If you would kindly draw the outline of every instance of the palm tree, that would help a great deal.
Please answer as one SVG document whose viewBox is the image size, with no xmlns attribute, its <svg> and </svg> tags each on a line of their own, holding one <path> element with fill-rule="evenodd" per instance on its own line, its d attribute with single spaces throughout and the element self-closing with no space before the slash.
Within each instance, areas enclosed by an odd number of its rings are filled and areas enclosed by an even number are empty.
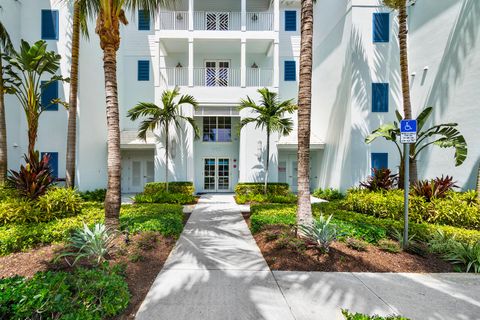
<svg viewBox="0 0 480 320">
<path fill-rule="evenodd" d="M 2 60 L 5 53 L 9 53 L 13 50 L 13 46 L 8 33 L 4 25 L 0 21 L 0 185 L 5 184 L 8 167 L 7 140 L 6 124 L 5 115 L 4 87 L 3 70 Z"/>
<path fill-rule="evenodd" d="M 146 10 L 154 17 L 161 5 L 166 5 L 175 1 L 173 0 L 75 0 L 80 5 L 80 13 L 87 18 L 96 19 L 96 27 L 95 31 L 99 37 L 100 41 L 100 46 L 103 52 L 106 104 L 107 128 L 107 146 L 108 158 L 107 162 L 108 180 L 107 192 L 105 200 L 105 222 L 107 226 L 114 229 L 118 229 L 121 200 L 121 168 L 120 135 L 117 81 L 117 59 L 116 54 L 120 46 L 120 24 L 127 25 L 128 21 L 124 11 L 130 11 L 134 12 L 140 9 Z"/>
<path fill-rule="evenodd" d="M 291 118 L 283 117 L 285 113 L 292 114 L 297 108 L 297 106 L 293 104 L 293 99 L 280 102 L 278 98 L 278 94 L 270 91 L 266 88 L 263 88 L 258 90 L 261 96 L 261 102 L 258 106 L 251 98 L 247 96 L 247 99 L 242 99 L 239 109 L 252 109 L 256 117 L 248 117 L 241 120 L 240 129 L 251 123 L 255 124 L 256 129 L 260 128 L 266 130 L 267 142 L 266 152 L 267 156 L 265 160 L 265 170 L 264 193 L 267 194 L 268 177 L 270 157 L 270 138 L 271 134 L 277 132 L 284 136 L 285 136 L 291 133 L 293 129 L 293 122 Z"/>
<path fill-rule="evenodd" d="M 60 67 L 60 62 L 61 56 L 53 51 L 47 51 L 47 43 L 43 40 L 38 41 L 31 45 L 22 39 L 19 52 L 13 51 L 4 57 L 9 63 L 5 68 L 7 76 L 5 84 L 7 92 L 15 95 L 18 99 L 25 113 L 28 129 L 28 155 L 31 156 L 35 154 L 35 146 L 37 138 L 39 119 L 42 113 L 53 104 L 59 103 L 63 104 L 65 103 L 57 99 L 43 103 L 41 97 L 41 89 L 47 88 L 51 84 L 56 81 L 69 81 L 61 76 L 56 74 Z"/>
<path fill-rule="evenodd" d="M 195 139 L 199 138 L 199 131 L 194 119 L 183 115 L 182 110 L 182 105 L 189 105 L 197 110 L 198 104 L 192 95 L 183 95 L 177 100 L 176 98 L 180 95 L 180 91 L 177 86 L 174 90 L 165 90 L 162 94 L 161 100 L 163 107 L 160 107 L 152 103 L 148 103 L 142 102 L 138 104 L 128 112 L 128 116 L 133 122 L 141 117 L 148 117 L 140 123 L 138 133 L 138 137 L 146 141 L 147 133 L 150 129 L 152 132 L 157 129 L 162 130 L 165 138 L 165 172 L 166 192 L 170 191 L 168 190 L 169 157 L 169 149 L 170 131 L 181 128 L 180 120 L 191 125 L 194 131 Z"/>
<path fill-rule="evenodd" d="M 81 19 L 80 4 L 76 1 L 74 1 L 73 6 L 72 37 L 71 59 L 70 86 L 68 117 L 67 138 L 66 163 L 66 186 L 72 189 L 75 185 L 76 157 L 77 113 L 78 74 L 79 58 L 80 50 L 80 31 L 81 25 L 85 26 L 85 24 L 81 24 Z M 84 35 L 88 33 L 87 28 L 83 28 Z"/>
<path fill-rule="evenodd" d="M 313 221 L 310 198 L 310 140 L 311 118 L 311 97 L 312 75 L 312 57 L 313 35 L 313 10 L 314 0 L 301 0 L 301 37 L 299 86 L 298 101 L 298 196 L 297 219 L 297 225 L 310 225 Z"/>
</svg>

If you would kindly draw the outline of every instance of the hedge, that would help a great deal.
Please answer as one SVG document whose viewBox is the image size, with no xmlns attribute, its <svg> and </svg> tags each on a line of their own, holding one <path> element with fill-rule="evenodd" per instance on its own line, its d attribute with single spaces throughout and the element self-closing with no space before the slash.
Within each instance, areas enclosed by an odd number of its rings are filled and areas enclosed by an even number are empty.
<svg viewBox="0 0 480 320">
<path fill-rule="evenodd" d="M 333 214 L 334 221 L 348 236 L 359 237 L 370 242 L 375 242 L 385 236 L 386 232 L 393 230 L 403 230 L 403 221 L 386 218 L 384 219 L 341 209 L 339 200 L 328 203 L 321 203 L 312 205 L 313 212 L 314 216 L 319 216 L 321 212 L 326 215 Z M 296 205 L 290 205 L 271 204 L 267 205 L 259 204 L 251 206 L 251 215 L 250 219 L 252 232 L 256 233 L 268 225 L 277 225 L 294 226 L 296 223 Z M 470 230 L 449 226 L 438 225 L 425 223 L 412 223 L 410 225 L 410 230 L 411 234 L 415 234 L 417 239 L 426 241 L 430 240 L 439 229 L 443 231 L 446 236 L 454 236 L 457 241 L 465 243 L 472 243 L 480 240 L 480 231 Z"/>
<path fill-rule="evenodd" d="M 17 224 L 8 224 L 0 227 L 0 255 L 5 255 L 14 252 L 29 249 L 38 245 L 62 242 L 66 240 L 74 230 L 83 226 L 83 223 L 90 225 L 104 221 L 104 212 L 103 205 L 98 203 L 86 203 L 80 215 L 59 219 L 48 222 Z M 182 207 L 178 205 L 147 204 L 149 205 L 123 205 L 120 214 L 120 223 L 123 230 L 128 229 L 129 232 L 148 231 L 156 231 L 165 236 L 169 236 L 178 237 L 183 229 L 183 216 Z"/>
<path fill-rule="evenodd" d="M 182 205 L 189 204 L 194 204 L 196 200 L 195 196 L 179 193 L 161 192 L 151 194 L 147 194 L 141 193 L 134 196 L 134 203 L 152 203 L 173 204 L 178 204 Z"/>
<path fill-rule="evenodd" d="M 169 193 L 178 193 L 188 195 L 193 195 L 195 192 L 193 182 L 169 182 L 168 187 L 169 185 Z M 166 192 L 166 182 L 152 182 L 146 184 L 143 193 L 146 195 L 153 195 L 159 193 Z"/>
<path fill-rule="evenodd" d="M 417 223 L 431 223 L 471 229 L 480 229 L 480 208 L 476 200 L 476 194 L 473 192 L 461 193 L 452 191 L 447 194 L 446 198 L 434 198 L 431 202 L 427 202 L 423 197 L 413 196 L 410 197 L 409 208 L 410 220 Z M 399 219 L 403 219 L 403 190 L 397 190 L 372 192 L 365 190 L 361 190 L 357 189 L 348 191 L 343 204 L 345 209 L 381 218 Z"/>
<path fill-rule="evenodd" d="M 265 193 L 264 192 L 264 183 L 238 183 L 235 188 L 235 194 L 238 195 L 261 194 Z M 289 185 L 286 183 L 267 183 L 267 193 L 270 194 L 286 196 L 290 195 Z"/>
<path fill-rule="evenodd" d="M 253 203 L 280 203 L 291 204 L 297 202 L 297 196 L 291 192 L 287 195 L 266 194 L 260 194 L 248 193 L 250 194 L 245 194 L 235 195 L 235 199 L 238 204 Z"/>
</svg>

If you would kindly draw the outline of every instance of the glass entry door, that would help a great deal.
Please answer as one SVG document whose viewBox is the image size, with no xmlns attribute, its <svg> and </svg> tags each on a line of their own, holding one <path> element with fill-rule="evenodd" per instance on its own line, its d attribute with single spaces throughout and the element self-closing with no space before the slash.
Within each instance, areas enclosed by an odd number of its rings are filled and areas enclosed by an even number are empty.
<svg viewBox="0 0 480 320">
<path fill-rule="evenodd" d="M 204 191 L 209 192 L 226 192 L 230 191 L 230 158 L 204 158 Z"/>
<path fill-rule="evenodd" d="M 137 160 L 131 160 L 131 175 L 130 184 L 128 187 L 128 192 L 142 192 L 144 188 L 145 184 L 149 183 L 154 181 L 154 161 L 148 160 L 139 159 Z"/>
</svg>

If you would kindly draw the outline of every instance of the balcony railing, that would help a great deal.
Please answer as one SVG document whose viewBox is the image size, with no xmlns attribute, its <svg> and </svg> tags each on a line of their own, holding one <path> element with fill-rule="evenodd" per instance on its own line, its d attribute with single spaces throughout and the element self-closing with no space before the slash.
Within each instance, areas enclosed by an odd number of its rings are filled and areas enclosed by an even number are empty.
<svg viewBox="0 0 480 320">
<path fill-rule="evenodd" d="M 193 26 L 194 30 L 227 31 L 240 31 L 242 26 L 241 12 L 209 12 L 195 11 L 193 17 Z M 187 11 L 160 11 L 159 24 L 161 30 L 189 30 L 189 16 Z M 269 31 L 273 30 L 274 14 L 269 12 L 247 12 L 246 17 L 246 30 L 251 31 Z"/>
<path fill-rule="evenodd" d="M 194 86 L 205 87 L 241 87 L 241 70 L 232 68 L 194 68 L 192 82 Z M 269 69 L 253 68 L 247 68 L 245 74 L 245 86 L 250 87 L 268 87 L 273 85 L 273 70 Z M 189 86 L 188 72 L 188 68 L 161 68 L 160 73 L 163 84 L 171 87 L 176 86 Z"/>
</svg>

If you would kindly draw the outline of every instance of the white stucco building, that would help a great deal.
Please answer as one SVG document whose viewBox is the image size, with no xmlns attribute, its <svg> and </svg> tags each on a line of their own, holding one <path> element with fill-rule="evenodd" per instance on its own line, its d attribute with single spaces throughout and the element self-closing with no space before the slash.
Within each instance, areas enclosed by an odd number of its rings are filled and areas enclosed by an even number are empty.
<svg viewBox="0 0 480 320">
<path fill-rule="evenodd" d="M 300 0 L 178 0 L 174 8 L 163 8 L 154 21 L 139 12 L 128 13 L 129 25 L 122 28 L 122 40 L 118 55 L 118 83 L 122 144 L 122 191 L 128 193 L 141 191 L 145 182 L 164 180 L 164 137 L 153 134 L 144 142 L 136 139 L 137 124 L 127 119 L 127 111 L 140 101 L 160 103 L 162 91 L 179 85 L 181 93 L 193 95 L 200 103 L 199 110 L 184 109 L 186 115 L 194 116 L 201 131 L 201 138 L 194 141 L 192 129 L 186 128 L 171 136 L 170 178 L 179 181 L 193 181 L 198 192 L 232 191 L 237 182 L 263 180 L 266 140 L 265 133 L 251 126 L 238 133 L 238 122 L 249 113 L 237 109 L 240 99 L 248 96 L 258 100 L 257 88 L 265 87 L 278 92 L 282 100 L 297 97 L 300 38 Z M 378 0 L 318 0 L 315 9 L 314 58 L 313 77 L 311 187 L 332 187 L 344 189 L 357 184 L 369 174 L 371 166 L 387 166 L 396 171 L 399 159 L 394 147 L 386 142 L 364 143 L 365 136 L 382 123 L 395 120 L 394 110 L 401 107 L 396 13 L 381 6 Z M 434 106 L 434 122 L 457 122 L 469 145 L 469 155 L 462 167 L 454 168 L 453 151 L 432 147 L 419 158 L 419 176 L 427 178 L 449 173 L 465 188 L 474 188 L 480 149 L 475 142 L 480 133 L 476 120 L 480 105 L 480 0 L 418 0 L 409 9 L 409 45 L 412 100 L 415 115 L 426 106 Z M 89 40 L 82 39 L 80 65 L 77 178 L 78 187 L 83 190 L 106 187 L 107 170 L 106 125 L 102 55 L 92 23 Z M 53 0 L 0 0 L 3 9 L 0 16 L 17 47 L 21 38 L 31 42 L 44 38 L 49 48 L 62 55 L 61 73 L 68 77 L 71 34 L 71 8 Z M 46 111 L 41 117 L 37 150 L 54 154 L 53 164 L 60 178 L 65 176 L 67 112 L 59 106 L 58 110 Z M 289 183 L 295 192 L 296 178 L 296 133 L 288 137 L 272 136 L 269 180 Z M 26 123 L 15 97 L 6 96 L 9 166 L 17 169 L 27 148 Z M 68 99 L 68 84 L 59 84 L 58 98 Z"/>
</svg>

